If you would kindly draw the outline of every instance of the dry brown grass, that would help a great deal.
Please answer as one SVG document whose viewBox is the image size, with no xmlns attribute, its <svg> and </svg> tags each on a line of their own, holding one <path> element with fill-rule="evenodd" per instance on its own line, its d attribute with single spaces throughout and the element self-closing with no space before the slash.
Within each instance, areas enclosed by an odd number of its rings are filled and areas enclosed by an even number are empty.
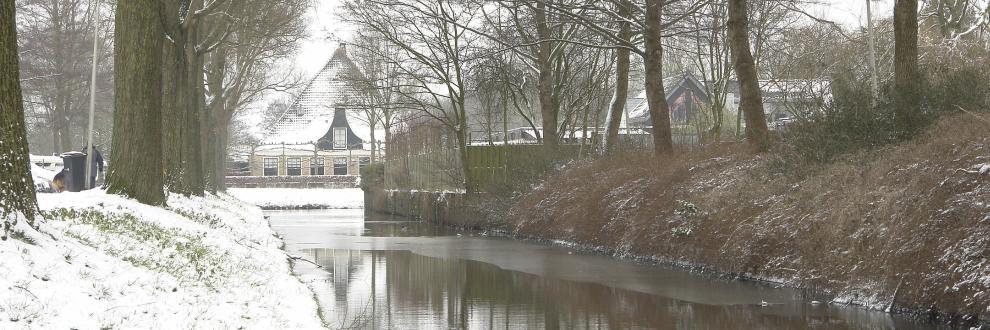
<svg viewBox="0 0 990 330">
<path fill-rule="evenodd" d="M 709 266 L 721 271 L 783 281 L 793 285 L 824 289 L 845 300 L 880 307 L 890 300 L 897 285 L 903 282 L 897 297 L 897 306 L 917 310 L 932 309 L 953 314 L 979 315 L 985 321 L 990 315 L 990 176 L 965 172 L 976 164 L 990 163 L 990 115 L 961 114 L 941 121 L 926 134 L 908 143 L 847 156 L 824 167 L 806 169 L 803 173 L 775 174 L 766 156 L 737 151 L 740 146 L 728 145 L 660 160 L 648 157 L 633 157 L 580 165 L 552 178 L 519 199 L 510 210 L 506 229 L 522 234 L 603 247 L 616 252 Z M 683 208 L 681 200 L 697 206 L 697 213 L 675 211 Z"/>
</svg>

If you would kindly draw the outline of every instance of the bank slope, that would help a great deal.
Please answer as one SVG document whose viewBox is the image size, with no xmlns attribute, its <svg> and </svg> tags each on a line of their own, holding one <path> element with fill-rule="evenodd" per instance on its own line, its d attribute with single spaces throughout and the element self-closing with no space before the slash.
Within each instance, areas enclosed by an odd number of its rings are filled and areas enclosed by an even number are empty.
<svg viewBox="0 0 990 330">
<path fill-rule="evenodd" d="M 0 329 L 32 328 L 91 329 L 100 328 L 308 328 L 322 328 L 310 290 L 291 274 L 281 240 L 275 237 L 259 209 L 227 196 L 199 198 L 170 196 L 167 208 L 152 207 L 99 191 L 81 193 L 39 194 L 39 206 L 46 214 L 37 231 L 20 222 L 13 238 L 0 242 L 0 317 Z"/>
<path fill-rule="evenodd" d="M 517 200 L 503 223 L 504 229 L 517 233 L 607 249 L 613 252 L 702 267 L 816 289 L 837 301 L 882 309 L 943 312 L 984 320 L 990 319 L 990 173 L 990 116 L 965 115 L 942 121 L 926 135 L 908 143 L 876 151 L 860 153 L 819 169 L 806 169 L 797 174 L 779 174 L 772 154 L 759 156 L 716 149 L 658 161 L 648 158 L 577 165 Z"/>
</svg>

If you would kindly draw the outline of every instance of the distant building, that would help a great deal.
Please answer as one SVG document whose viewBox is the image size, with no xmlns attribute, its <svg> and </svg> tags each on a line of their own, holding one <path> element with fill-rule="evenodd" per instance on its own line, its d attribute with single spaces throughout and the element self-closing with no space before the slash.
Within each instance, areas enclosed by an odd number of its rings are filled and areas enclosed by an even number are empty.
<svg viewBox="0 0 990 330">
<path fill-rule="evenodd" d="M 370 142 L 372 134 L 380 135 L 370 130 L 366 115 L 357 102 L 362 96 L 358 90 L 345 76 L 353 74 L 361 74 L 356 65 L 348 58 L 345 46 L 341 46 L 295 101 L 267 132 L 260 145 L 254 149 L 250 159 L 250 172 L 252 176 L 289 176 L 358 175 L 361 167 L 370 163 L 372 151 Z"/>
<path fill-rule="evenodd" d="M 832 100 L 830 81 L 824 80 L 773 79 L 759 80 L 766 119 L 771 124 L 777 124 L 787 122 L 794 119 L 804 117 L 823 110 Z M 727 101 L 729 107 L 734 111 L 738 108 L 740 100 L 738 90 L 738 82 L 734 80 L 728 83 L 727 90 Z"/>
<path fill-rule="evenodd" d="M 830 83 L 824 80 L 767 79 L 759 80 L 767 123 L 773 128 L 820 111 L 831 101 Z M 689 73 L 681 77 L 670 77 L 663 79 L 667 94 L 667 100 L 671 114 L 671 124 L 676 133 L 679 127 L 693 124 L 697 114 L 712 106 L 712 98 L 705 84 Z M 649 129 L 652 124 L 650 120 L 648 103 L 644 91 L 627 100 L 626 121 L 621 127 L 643 127 Z M 738 81 L 732 80 L 726 84 L 726 108 L 731 112 L 738 111 L 739 104 Z"/>
<path fill-rule="evenodd" d="M 664 78 L 664 85 L 666 93 L 666 100 L 670 109 L 671 126 L 691 124 L 697 114 L 711 106 L 712 101 L 704 84 L 691 74 L 686 74 L 681 77 L 672 77 Z M 645 90 L 634 97 L 628 99 L 626 109 L 628 116 L 622 119 L 627 120 L 624 126 L 639 127 L 652 126 Z"/>
</svg>

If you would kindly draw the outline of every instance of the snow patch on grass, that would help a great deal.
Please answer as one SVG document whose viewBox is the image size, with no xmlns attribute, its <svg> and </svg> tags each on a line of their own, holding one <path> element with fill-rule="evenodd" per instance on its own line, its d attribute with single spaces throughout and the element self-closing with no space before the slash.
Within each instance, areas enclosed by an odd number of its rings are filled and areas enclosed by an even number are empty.
<svg viewBox="0 0 990 330">
<path fill-rule="evenodd" d="M 358 209 L 363 208 L 363 191 L 357 188 L 341 189 L 313 189 L 291 188 L 230 188 L 227 193 L 243 201 L 260 207 L 264 209 Z"/>
<path fill-rule="evenodd" d="M 258 209 L 228 196 L 192 197 L 171 196 L 166 208 L 148 206 L 100 191 L 39 195 L 39 206 L 45 213 L 36 230 L 20 221 L 12 238 L 0 244 L 0 329 L 36 328 L 318 328 L 322 327 L 310 290 L 291 274 L 281 240 L 275 237 Z"/>
</svg>

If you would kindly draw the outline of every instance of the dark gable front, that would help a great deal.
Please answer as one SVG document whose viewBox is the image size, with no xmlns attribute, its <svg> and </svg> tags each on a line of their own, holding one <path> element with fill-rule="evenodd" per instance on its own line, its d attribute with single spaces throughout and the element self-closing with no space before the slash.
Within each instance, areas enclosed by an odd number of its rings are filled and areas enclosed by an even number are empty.
<svg viewBox="0 0 990 330">
<path fill-rule="evenodd" d="M 347 129 L 347 149 L 355 150 L 362 149 L 364 141 L 355 134 L 349 125 L 346 114 L 345 109 L 335 109 L 334 113 L 334 117 L 330 128 L 322 138 L 320 138 L 317 144 L 318 149 L 323 150 L 333 150 L 333 134 L 334 128 L 338 128 L 342 127 Z"/>
<path fill-rule="evenodd" d="M 680 82 L 668 95 L 667 100 L 668 104 L 671 108 L 671 117 L 672 123 L 679 124 L 688 124 L 695 115 L 704 107 L 711 105 L 711 99 L 702 83 L 695 78 L 691 74 L 686 74 Z"/>
</svg>

